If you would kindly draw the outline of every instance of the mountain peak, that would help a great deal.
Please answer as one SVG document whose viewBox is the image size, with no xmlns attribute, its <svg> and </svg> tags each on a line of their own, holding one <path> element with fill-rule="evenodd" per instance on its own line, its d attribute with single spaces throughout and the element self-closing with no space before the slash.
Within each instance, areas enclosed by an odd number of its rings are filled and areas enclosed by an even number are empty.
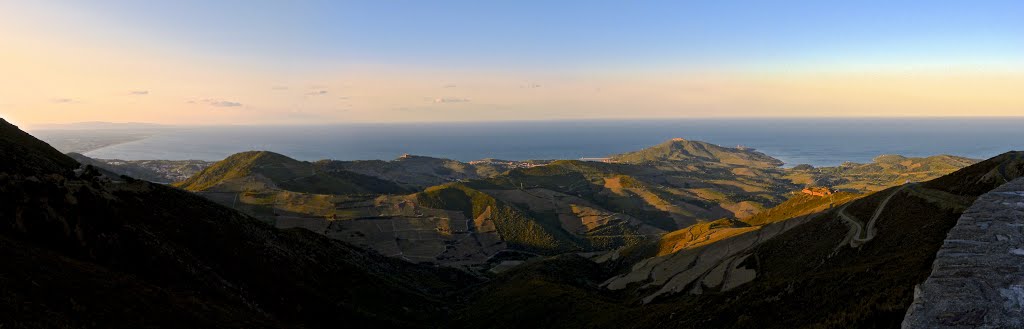
<svg viewBox="0 0 1024 329">
<path fill-rule="evenodd" d="M 224 159 L 223 161 L 243 161 L 247 162 L 251 165 L 268 164 L 278 163 L 287 162 L 285 163 L 302 162 L 281 154 L 269 151 L 259 150 L 254 150 L 252 151 L 247 151 L 234 154 Z"/>
<path fill-rule="evenodd" d="M 177 186 L 187 190 L 198 191 L 206 190 L 232 180 L 249 176 L 258 173 L 268 176 L 291 176 L 292 172 L 300 172 L 309 175 L 313 170 L 312 164 L 296 160 L 281 154 L 268 151 L 247 151 L 234 154 L 212 165 L 198 174 L 182 182 L 176 184 Z"/>
<path fill-rule="evenodd" d="M 695 141 L 676 137 L 654 146 L 637 151 L 616 155 L 611 157 L 614 161 L 629 163 L 646 163 L 667 161 L 686 162 L 709 162 L 757 167 L 775 167 L 783 165 L 782 161 L 745 147 L 729 148 L 701 141 Z"/>
</svg>

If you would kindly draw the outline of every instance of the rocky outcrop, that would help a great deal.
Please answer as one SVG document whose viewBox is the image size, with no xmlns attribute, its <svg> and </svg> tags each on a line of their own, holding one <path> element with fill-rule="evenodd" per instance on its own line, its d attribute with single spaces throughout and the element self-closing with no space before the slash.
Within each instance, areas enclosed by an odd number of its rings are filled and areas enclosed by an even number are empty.
<svg viewBox="0 0 1024 329">
<path fill-rule="evenodd" d="M 942 247 L 937 254 L 931 274 L 925 282 L 915 289 L 915 298 L 904 319 L 903 328 L 1024 328 L 1024 178 L 1018 178 L 980 197 L 960 218 L 957 224 L 949 233 Z"/>
</svg>

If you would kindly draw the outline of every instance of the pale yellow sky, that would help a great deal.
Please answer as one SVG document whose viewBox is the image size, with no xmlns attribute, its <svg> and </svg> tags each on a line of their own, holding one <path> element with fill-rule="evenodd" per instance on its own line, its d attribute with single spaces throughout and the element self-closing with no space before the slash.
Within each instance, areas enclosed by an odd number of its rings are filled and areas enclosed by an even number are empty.
<svg viewBox="0 0 1024 329">
<path fill-rule="evenodd" d="M 869 64 L 850 69 L 837 60 L 834 70 L 821 62 L 811 68 L 776 66 L 768 69 L 751 66 L 706 65 L 591 67 L 524 71 L 517 67 L 463 68 L 376 61 L 337 60 L 308 65 L 277 65 L 262 59 L 198 51 L 188 46 L 133 36 L 131 30 L 116 38 L 104 33 L 77 33 L 75 24 L 53 24 L 53 18 L 28 10 L 18 17 L 0 15 L 0 116 L 21 125 L 91 121 L 146 122 L 173 124 L 255 124 L 582 119 L 689 117 L 865 116 L 1024 116 L 1024 72 L 1015 63 L 991 65 L 963 62 L 873 66 Z M 72 22 L 95 20 L 70 11 L 57 16 Z M 118 29 L 114 25 L 95 28 Z M 0 9 L 12 9 L 9 2 Z"/>
</svg>

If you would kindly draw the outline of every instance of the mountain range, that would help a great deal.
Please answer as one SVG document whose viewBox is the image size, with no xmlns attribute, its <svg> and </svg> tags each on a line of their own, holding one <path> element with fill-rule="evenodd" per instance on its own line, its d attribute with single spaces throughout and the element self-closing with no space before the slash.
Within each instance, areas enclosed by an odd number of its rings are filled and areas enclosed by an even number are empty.
<svg viewBox="0 0 1024 329">
<path fill-rule="evenodd" d="M 280 227 L 302 227 L 385 254 L 416 262 L 454 265 L 475 271 L 500 270 L 531 258 L 571 252 L 599 252 L 637 245 L 669 232 L 719 220 L 741 225 L 765 225 L 765 219 L 752 217 L 802 195 L 800 189 L 823 182 L 842 182 L 849 196 L 871 191 L 865 186 L 898 185 L 893 177 L 932 178 L 972 163 L 971 159 L 945 156 L 897 161 L 866 165 L 847 164 L 838 168 L 782 168 L 782 162 L 752 149 L 723 147 L 703 142 L 675 139 L 639 151 L 613 156 L 602 161 L 557 160 L 513 163 L 493 160 L 468 163 L 408 154 L 392 161 L 298 161 L 276 153 L 263 151 L 238 153 L 175 185 Z"/>
<path fill-rule="evenodd" d="M 391 161 L 300 161 L 268 151 L 239 152 L 171 185 L 150 182 L 86 158 L 67 156 L 0 119 L 0 251 L 5 259 L 0 269 L 0 323 L 5 328 L 86 327 L 273 327 L 632 328 L 764 328 L 897 327 L 950 228 L 976 197 L 1024 174 L 1024 153 L 1010 152 L 981 162 L 952 156 L 921 158 L 882 156 L 870 164 L 846 164 L 832 168 L 782 167 L 782 162 L 754 150 L 679 139 L 598 162 L 569 160 L 512 163 L 492 160 L 473 164 L 411 155 Z"/>
</svg>

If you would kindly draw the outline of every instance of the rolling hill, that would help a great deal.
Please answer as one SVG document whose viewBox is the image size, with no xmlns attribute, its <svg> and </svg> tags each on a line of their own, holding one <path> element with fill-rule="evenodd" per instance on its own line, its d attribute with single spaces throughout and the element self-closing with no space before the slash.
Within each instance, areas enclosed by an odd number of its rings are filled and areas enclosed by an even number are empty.
<svg viewBox="0 0 1024 329">
<path fill-rule="evenodd" d="M 173 185 L 191 191 L 204 191 L 233 192 L 249 190 L 255 185 L 264 185 L 272 189 L 278 188 L 296 192 L 323 194 L 399 193 L 406 191 L 401 187 L 391 182 L 352 172 L 340 170 L 327 170 L 313 163 L 295 160 L 283 155 L 266 151 L 251 151 L 235 154 L 214 164 L 196 175 Z"/>
</svg>

